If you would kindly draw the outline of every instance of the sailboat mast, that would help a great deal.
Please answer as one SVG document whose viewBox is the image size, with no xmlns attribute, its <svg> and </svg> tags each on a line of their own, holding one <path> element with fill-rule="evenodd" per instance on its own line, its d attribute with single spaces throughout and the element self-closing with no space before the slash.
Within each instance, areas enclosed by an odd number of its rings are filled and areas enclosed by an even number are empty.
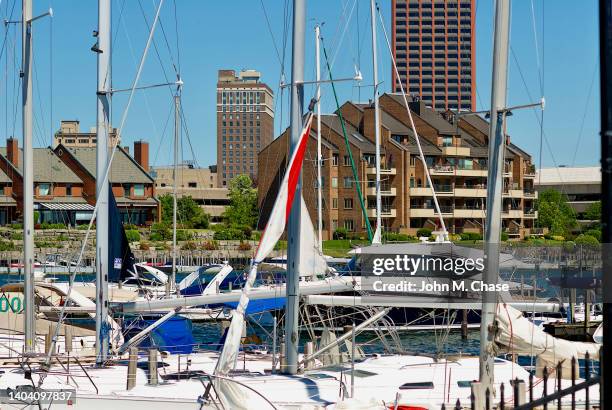
<svg viewBox="0 0 612 410">
<path fill-rule="evenodd" d="M 374 237 L 374 242 L 379 243 L 381 238 L 380 236 L 382 228 L 381 221 L 382 206 L 381 191 L 381 185 L 380 174 L 381 170 L 380 155 L 380 143 L 381 145 L 380 132 L 379 103 L 378 88 L 378 77 L 377 56 L 376 9 L 375 0 L 370 0 L 371 12 L 372 49 L 373 72 L 375 121 L 375 158 L 376 174 L 375 178 L 376 200 L 376 233 Z"/>
<path fill-rule="evenodd" d="M 506 97 L 509 32 L 510 0 L 496 0 L 494 34 L 492 89 L 491 96 L 489 142 L 489 157 L 487 187 L 487 207 L 485 231 L 485 250 L 486 264 L 483 279 L 486 284 L 497 284 L 499 275 L 499 248 L 501 236 L 501 222 L 503 175 L 505 146 L 504 129 Z M 480 370 L 479 375 L 483 394 L 488 389 L 493 395 L 494 367 L 494 360 L 493 345 L 495 331 L 494 324 L 497 305 L 497 294 L 493 292 L 483 292 L 483 301 L 481 318 L 480 345 Z"/>
<path fill-rule="evenodd" d="M 316 97 L 318 103 L 316 107 L 317 123 L 317 177 L 318 179 L 317 183 L 318 203 L 317 209 L 318 215 L 318 246 L 321 253 L 323 252 L 322 243 L 322 223 L 323 225 L 322 216 L 322 165 L 321 132 L 321 117 L 320 100 L 321 96 L 320 59 L 320 27 L 317 23 L 315 27 L 315 46 L 316 68 L 316 80 L 317 84 Z"/>
<path fill-rule="evenodd" d="M 299 274 L 298 269 L 300 254 L 300 231 L 302 190 L 302 179 L 301 174 L 296 187 L 288 223 L 287 277 L 286 289 L 287 293 L 287 298 L 285 320 L 285 351 L 286 364 L 282 371 L 288 374 L 296 374 L 298 369 L 298 324 L 299 302 Z M 303 124 L 303 93 L 305 42 L 306 0 L 293 0 L 292 66 L 290 128 L 291 154 L 298 146 Z"/>
<path fill-rule="evenodd" d="M 111 71 L 110 67 L 111 49 L 111 35 L 110 31 L 111 17 L 111 0 L 98 0 L 97 84 L 96 159 L 96 198 L 98 205 L 96 220 L 96 325 L 96 363 L 100 365 L 106 361 L 108 355 L 109 341 L 106 319 L 108 315 L 108 290 L 109 252 L 108 245 L 109 237 L 108 233 L 109 215 L 109 188 L 103 181 L 108 166 L 109 148 L 110 107 L 109 100 L 111 93 Z M 121 138 L 118 134 L 115 138 Z"/>
<path fill-rule="evenodd" d="M 175 109 L 174 149 L 173 187 L 173 226 L 172 249 L 172 272 L 166 287 L 166 293 L 169 294 L 176 288 L 176 270 L 177 248 L 176 231 L 177 233 L 177 189 L 178 167 L 179 136 L 180 132 L 180 84 L 174 97 Z"/>
<path fill-rule="evenodd" d="M 33 216 L 34 210 L 33 197 L 34 187 L 33 176 L 34 172 L 33 167 L 32 120 L 32 47 L 32 0 L 23 0 L 22 7 L 22 59 L 23 63 L 22 94 L 22 106 L 23 158 L 23 221 L 24 265 L 24 312 L 25 318 L 24 325 L 25 353 L 33 353 L 35 349 L 36 326 L 35 321 L 35 301 L 33 265 L 34 259 L 33 255 L 34 245 L 34 223 Z"/>
</svg>

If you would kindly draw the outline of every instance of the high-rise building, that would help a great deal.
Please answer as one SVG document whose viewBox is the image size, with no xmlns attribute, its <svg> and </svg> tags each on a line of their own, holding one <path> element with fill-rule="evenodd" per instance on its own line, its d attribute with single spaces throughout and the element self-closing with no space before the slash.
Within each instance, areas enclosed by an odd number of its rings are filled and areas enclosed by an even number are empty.
<svg viewBox="0 0 612 410">
<path fill-rule="evenodd" d="M 248 174 L 254 181 L 257 176 L 257 155 L 260 150 L 271 142 L 273 138 L 274 114 L 273 92 L 268 86 L 260 81 L 261 74 L 254 70 L 243 70 L 236 76 L 235 70 L 219 70 L 217 88 L 217 163 L 218 175 L 217 179 L 219 187 L 227 187 L 232 178 L 241 174 Z"/>
<path fill-rule="evenodd" d="M 80 131 L 80 122 L 77 120 L 62 120 L 61 122 L 60 129 L 54 135 L 53 148 L 61 144 L 67 147 L 96 147 L 97 136 L 95 127 L 90 128 L 89 132 Z M 117 137 L 117 128 L 111 128 L 109 133 L 110 139 L 110 144 L 115 144 Z"/>
<path fill-rule="evenodd" d="M 393 90 L 400 93 L 399 80 L 403 84 L 405 92 L 419 97 L 428 105 L 437 110 L 475 110 L 476 94 L 475 71 L 475 0 L 392 0 L 392 30 L 393 50 L 397 63 L 400 79 L 392 72 Z"/>
</svg>

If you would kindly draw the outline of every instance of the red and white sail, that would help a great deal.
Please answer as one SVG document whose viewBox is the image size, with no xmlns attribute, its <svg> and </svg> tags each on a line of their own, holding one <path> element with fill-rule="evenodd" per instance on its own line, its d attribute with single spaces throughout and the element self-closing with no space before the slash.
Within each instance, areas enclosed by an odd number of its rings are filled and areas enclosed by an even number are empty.
<svg viewBox="0 0 612 410">
<path fill-rule="evenodd" d="M 232 319 L 223 349 L 218 361 L 215 373 L 226 377 L 234 367 L 238 355 L 241 337 L 244 324 L 244 315 L 249 302 L 249 294 L 255 281 L 257 273 L 257 265 L 271 252 L 283 233 L 288 219 L 302 168 L 303 161 L 310 132 L 313 114 L 309 112 L 297 144 L 291 156 L 285 175 L 279 188 L 278 194 L 265 229 L 262 235 L 237 307 L 232 314 Z M 226 390 L 232 388 L 221 383 L 220 388 Z"/>
</svg>

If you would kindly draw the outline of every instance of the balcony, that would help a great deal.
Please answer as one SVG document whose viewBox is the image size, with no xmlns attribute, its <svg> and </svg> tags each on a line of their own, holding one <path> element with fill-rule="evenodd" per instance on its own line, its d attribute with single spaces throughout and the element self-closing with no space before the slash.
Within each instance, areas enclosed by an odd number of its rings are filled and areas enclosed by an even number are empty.
<svg viewBox="0 0 612 410">
<path fill-rule="evenodd" d="M 526 198 L 536 198 L 538 197 L 537 193 L 538 192 L 531 188 L 524 188 L 523 191 L 523 196 Z"/>
<path fill-rule="evenodd" d="M 381 186 L 381 196 L 385 196 L 392 197 L 396 196 L 396 188 L 394 187 L 389 187 Z M 376 196 L 376 188 L 369 183 L 368 182 L 368 186 L 366 190 L 366 195 L 371 196 Z"/>
<path fill-rule="evenodd" d="M 446 146 L 447 147 L 442 147 L 442 151 L 443 155 L 450 156 L 456 156 L 469 157 L 470 155 L 470 148 L 468 147 Z"/>
<path fill-rule="evenodd" d="M 521 218 L 523 215 L 523 210 L 521 209 L 503 209 L 502 212 L 502 218 Z"/>
<path fill-rule="evenodd" d="M 418 205 L 410 208 L 410 217 L 437 217 L 438 215 L 433 205 Z M 440 205 L 440 211 L 443 216 L 453 216 L 453 206 L 448 206 Z"/>
<path fill-rule="evenodd" d="M 434 166 L 430 168 L 430 174 L 433 175 L 451 175 L 455 173 L 455 167 L 452 165 L 434 165 Z"/>
<path fill-rule="evenodd" d="M 485 177 L 489 174 L 486 167 L 477 166 L 471 167 L 451 165 L 435 165 L 430 168 L 430 175 L 451 175 L 464 176 Z"/>
<path fill-rule="evenodd" d="M 528 165 L 524 167 L 524 178 L 534 179 L 536 175 L 536 172 L 535 165 Z"/>
<path fill-rule="evenodd" d="M 485 198 L 487 195 L 487 190 L 486 185 L 475 185 L 473 186 L 455 187 L 454 193 L 456 197 L 474 197 Z"/>
<path fill-rule="evenodd" d="M 394 208 L 387 208 L 383 207 L 381 211 L 381 217 L 384 218 L 395 218 L 396 216 L 396 209 Z M 376 209 L 374 208 L 370 208 L 368 209 L 367 210 L 367 214 L 369 218 L 376 218 Z"/>
<path fill-rule="evenodd" d="M 437 196 L 452 196 L 454 192 L 452 185 L 448 184 L 435 184 L 434 187 Z M 431 187 L 417 187 L 415 188 L 410 188 L 409 193 L 412 196 L 425 196 L 429 197 L 433 196 Z"/>
<path fill-rule="evenodd" d="M 454 208 L 453 216 L 456 218 L 478 218 L 483 219 L 486 217 L 486 213 L 484 209 L 479 207 L 462 206 L 458 206 Z"/>
<path fill-rule="evenodd" d="M 527 219 L 537 219 L 538 217 L 538 211 L 534 209 L 528 209 L 524 211 L 523 217 Z"/>
<path fill-rule="evenodd" d="M 380 173 L 382 175 L 395 175 L 398 173 L 397 172 L 396 168 L 381 168 Z M 376 168 L 374 167 L 370 167 L 366 168 L 366 173 L 369 175 L 375 175 L 376 173 Z"/>
</svg>

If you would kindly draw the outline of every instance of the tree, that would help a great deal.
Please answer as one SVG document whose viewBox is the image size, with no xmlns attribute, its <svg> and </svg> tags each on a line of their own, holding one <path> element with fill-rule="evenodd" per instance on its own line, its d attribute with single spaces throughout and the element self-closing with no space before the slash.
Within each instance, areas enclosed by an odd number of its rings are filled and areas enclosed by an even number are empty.
<svg viewBox="0 0 612 410">
<path fill-rule="evenodd" d="M 245 226 L 254 227 L 258 217 L 257 200 L 257 191 L 253 186 L 252 181 L 248 175 L 238 175 L 229 181 L 229 196 L 230 204 L 224 213 L 225 220 L 229 226 Z"/>
<path fill-rule="evenodd" d="M 548 189 L 540 193 L 540 197 L 537 204 L 538 210 L 538 221 L 540 226 L 549 228 L 550 234 L 566 236 L 576 225 L 576 213 L 567 202 L 567 196 L 554 189 Z"/>
<path fill-rule="evenodd" d="M 584 213 L 584 217 L 586 220 L 595 221 L 600 221 L 601 219 L 602 210 L 601 205 L 601 201 L 596 201 L 588 206 Z"/>
<path fill-rule="evenodd" d="M 190 227 L 197 228 L 208 228 L 209 222 L 209 217 L 200 207 L 191 196 L 184 196 L 177 199 L 177 222 Z M 159 197 L 162 209 L 162 222 L 168 224 L 172 224 L 173 202 L 173 198 L 171 194 L 165 194 Z"/>
</svg>

